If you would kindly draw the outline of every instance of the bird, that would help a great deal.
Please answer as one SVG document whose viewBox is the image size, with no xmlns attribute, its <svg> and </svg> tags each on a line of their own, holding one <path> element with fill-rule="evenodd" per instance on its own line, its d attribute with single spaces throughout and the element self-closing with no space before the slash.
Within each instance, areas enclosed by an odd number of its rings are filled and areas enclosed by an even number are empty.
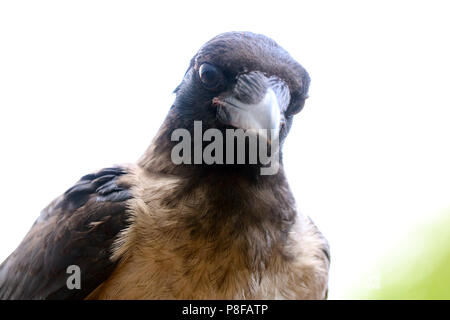
<svg viewBox="0 0 450 320">
<path fill-rule="evenodd" d="M 298 210 L 284 170 L 282 152 L 295 115 L 302 110 L 308 97 L 310 78 L 306 70 L 284 49 L 268 36 L 247 31 L 233 31 L 220 34 L 205 43 L 192 58 L 181 82 L 175 90 L 175 99 L 151 143 L 136 162 L 108 167 L 86 175 L 44 209 L 19 245 L 0 266 L 0 299 L 70 300 L 133 299 L 327 299 L 330 251 L 328 242 L 310 218 Z M 262 146 L 277 155 L 270 164 L 259 155 L 246 154 L 242 157 L 242 152 L 259 152 Z M 229 132 L 237 134 L 225 146 L 219 136 L 226 137 Z M 251 137 L 257 137 L 259 145 L 252 150 Z M 183 134 L 194 136 L 193 140 L 180 141 Z M 239 146 L 239 133 L 244 133 L 244 142 Z M 207 149 L 213 139 L 217 144 Z M 229 148 L 231 142 L 237 143 Z"/>
</svg>

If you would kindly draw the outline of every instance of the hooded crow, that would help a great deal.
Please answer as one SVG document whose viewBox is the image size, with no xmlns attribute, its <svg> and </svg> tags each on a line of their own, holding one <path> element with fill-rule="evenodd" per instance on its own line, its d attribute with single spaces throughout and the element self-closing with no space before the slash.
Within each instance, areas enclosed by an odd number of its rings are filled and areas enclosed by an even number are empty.
<svg viewBox="0 0 450 320">
<path fill-rule="evenodd" d="M 282 147 L 295 115 L 304 107 L 310 80 L 306 70 L 275 42 L 266 36 L 247 32 L 229 32 L 217 36 L 202 46 L 192 59 L 181 83 L 176 89 L 176 98 L 155 138 L 137 163 L 107 168 L 83 177 L 71 188 L 44 209 L 20 245 L 0 266 L 0 299 L 326 299 L 328 285 L 329 249 L 327 242 L 309 218 L 298 211 L 283 168 Z"/>
</svg>

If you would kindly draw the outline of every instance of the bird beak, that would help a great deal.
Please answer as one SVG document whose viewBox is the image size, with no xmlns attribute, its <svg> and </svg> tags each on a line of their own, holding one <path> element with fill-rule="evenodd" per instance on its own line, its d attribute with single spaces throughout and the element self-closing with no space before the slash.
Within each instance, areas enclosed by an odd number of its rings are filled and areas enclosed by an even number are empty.
<svg viewBox="0 0 450 320">
<path fill-rule="evenodd" d="M 281 127 L 284 123 L 284 111 L 289 103 L 290 98 L 287 86 L 278 79 L 273 77 L 269 78 L 258 72 L 252 72 L 252 73 L 241 75 L 231 93 L 226 94 L 215 98 L 212 103 L 217 107 L 217 119 L 224 124 L 229 125 L 246 130 L 254 131 L 260 135 L 265 136 L 269 141 L 278 136 Z"/>
</svg>

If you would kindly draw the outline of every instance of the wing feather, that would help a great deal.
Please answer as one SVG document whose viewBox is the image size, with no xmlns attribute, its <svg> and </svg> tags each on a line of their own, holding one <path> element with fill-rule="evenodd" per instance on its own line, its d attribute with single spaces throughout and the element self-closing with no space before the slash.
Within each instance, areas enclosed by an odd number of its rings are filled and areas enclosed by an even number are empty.
<svg viewBox="0 0 450 320">
<path fill-rule="evenodd" d="M 111 252 L 111 247 L 118 233 L 128 225 L 128 216 L 126 212 L 126 201 L 131 198 L 130 186 L 117 182 L 120 176 L 127 174 L 126 169 L 118 167 L 104 169 L 98 172 L 84 176 L 77 183 L 44 209 L 20 245 L 0 266 L 0 299 L 81 299 L 85 297 L 106 279 L 112 272 L 115 266 L 114 262 L 110 260 Z M 70 265 L 76 265 L 80 267 L 81 273 L 81 289 L 68 289 L 66 284 L 67 278 L 71 275 L 65 272 Z"/>
</svg>

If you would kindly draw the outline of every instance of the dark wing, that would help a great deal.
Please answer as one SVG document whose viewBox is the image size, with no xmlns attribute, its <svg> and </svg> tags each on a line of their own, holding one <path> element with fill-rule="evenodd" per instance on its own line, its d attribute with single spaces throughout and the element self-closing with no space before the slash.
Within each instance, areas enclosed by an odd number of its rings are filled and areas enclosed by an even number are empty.
<svg viewBox="0 0 450 320">
<path fill-rule="evenodd" d="M 111 247 L 118 233 L 127 226 L 126 201 L 131 198 L 129 186 L 118 183 L 118 177 L 127 173 L 125 168 L 115 167 L 102 170 L 94 174 L 90 174 L 85 176 L 71 188 L 49 205 L 41 214 L 17 249 L 0 265 L 0 299 L 81 299 L 85 297 L 106 279 L 114 269 L 115 263 L 110 260 L 111 252 Z M 81 271 L 81 289 L 68 289 L 66 283 L 71 274 L 67 272 L 67 268 L 72 265 L 78 265 Z"/>
</svg>

